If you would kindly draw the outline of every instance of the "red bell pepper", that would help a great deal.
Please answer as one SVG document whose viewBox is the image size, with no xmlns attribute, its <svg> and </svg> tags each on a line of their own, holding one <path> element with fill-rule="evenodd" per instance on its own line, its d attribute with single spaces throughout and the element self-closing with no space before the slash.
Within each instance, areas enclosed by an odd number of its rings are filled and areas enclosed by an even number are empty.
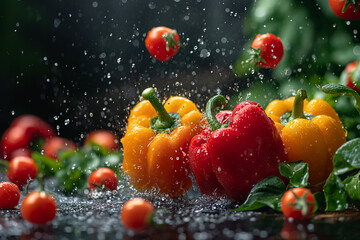
<svg viewBox="0 0 360 240">
<path fill-rule="evenodd" d="M 212 128 L 205 128 L 201 133 L 193 137 L 190 144 L 188 152 L 188 157 L 190 166 L 195 176 L 197 184 L 202 194 L 211 195 L 215 195 L 219 196 L 225 194 L 224 188 L 221 185 L 217 179 L 213 170 L 212 169 L 212 164 L 207 149 L 207 141 L 212 133 Z M 230 118 L 233 111 L 220 111 L 216 116 L 217 120 L 224 125 Z"/>
<path fill-rule="evenodd" d="M 262 179 L 271 176 L 280 176 L 278 169 L 279 163 L 287 160 L 287 158 L 281 138 L 273 122 L 265 113 L 260 105 L 251 101 L 245 101 L 237 104 L 230 117 L 215 117 L 215 110 L 226 103 L 224 96 L 218 95 L 210 99 L 206 107 L 206 113 L 209 124 L 213 132 L 209 131 L 194 137 L 189 150 L 189 157 L 191 166 L 200 189 L 204 193 L 208 193 L 212 191 L 222 192 L 221 186 L 227 195 L 235 200 L 245 200 L 253 186 Z M 200 149 L 196 139 L 202 139 Z M 218 185 L 214 179 L 218 181 Z"/>
<path fill-rule="evenodd" d="M 5 132 L 2 137 L 0 145 L 0 152 L 3 159 L 9 160 L 14 157 L 16 151 L 16 155 L 25 155 L 29 153 L 29 146 L 31 142 L 35 140 L 36 137 L 46 139 L 56 135 L 52 127 L 47 123 L 38 117 L 33 115 L 23 115 L 16 118 Z"/>
</svg>

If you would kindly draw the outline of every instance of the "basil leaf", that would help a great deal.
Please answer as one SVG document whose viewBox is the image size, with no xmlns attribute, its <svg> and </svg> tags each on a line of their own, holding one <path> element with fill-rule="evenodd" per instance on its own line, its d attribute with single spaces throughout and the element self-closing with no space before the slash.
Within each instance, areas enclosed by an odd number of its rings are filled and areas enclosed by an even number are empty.
<svg viewBox="0 0 360 240">
<path fill-rule="evenodd" d="M 38 168 L 38 172 L 41 173 L 42 173 L 46 176 L 54 176 L 59 170 L 62 166 L 60 162 L 56 161 L 55 160 L 42 155 L 41 154 L 37 152 L 33 152 L 32 155 L 32 159 L 35 161 Z"/>
<path fill-rule="evenodd" d="M 342 145 L 336 152 L 333 159 L 334 170 L 333 171 L 335 175 L 341 175 L 345 173 L 349 172 L 355 169 L 360 169 L 360 138 L 356 138 L 356 139 L 351 140 Z"/>
<path fill-rule="evenodd" d="M 325 211 L 335 211 L 344 210 L 348 208 L 347 195 L 343 184 L 340 178 L 333 173 L 331 173 L 325 184 L 323 188 L 326 202 L 326 207 Z"/>
<path fill-rule="evenodd" d="M 246 201 L 239 207 L 232 211 L 248 211 L 258 209 L 267 206 L 275 210 L 280 211 L 280 202 L 283 195 L 286 189 L 286 187 L 284 183 L 281 179 L 277 177 L 272 176 L 264 179 L 259 182 L 253 187 L 248 196 Z"/>
<path fill-rule="evenodd" d="M 300 160 L 298 161 L 291 161 L 280 163 L 279 168 L 280 174 L 290 180 L 288 188 L 289 187 L 306 187 L 308 184 L 308 176 L 309 178 L 308 169 L 308 164 L 305 162 Z"/>
<path fill-rule="evenodd" d="M 353 203 L 357 206 L 359 206 L 360 204 L 360 182 L 359 180 L 360 172 L 359 172 L 353 176 L 346 178 L 343 182 L 345 186 L 345 190 L 348 196 Z"/>
</svg>

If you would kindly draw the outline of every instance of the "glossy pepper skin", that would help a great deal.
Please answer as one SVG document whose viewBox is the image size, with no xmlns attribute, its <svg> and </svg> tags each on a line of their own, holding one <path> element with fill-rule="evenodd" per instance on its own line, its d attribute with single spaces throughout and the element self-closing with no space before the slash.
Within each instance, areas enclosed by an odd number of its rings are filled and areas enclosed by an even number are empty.
<svg viewBox="0 0 360 240">
<path fill-rule="evenodd" d="M 143 91 L 143 97 L 148 100 L 142 101 L 135 106 L 131 111 L 129 118 L 125 136 L 121 139 L 123 146 L 123 170 L 129 177 L 131 183 L 138 189 L 143 191 L 148 190 L 154 190 L 162 194 L 167 194 L 171 197 L 176 197 L 181 195 L 188 191 L 192 186 L 192 182 L 190 177 L 191 171 L 187 159 L 187 154 L 189 143 L 192 137 L 201 131 L 200 124 L 200 120 L 202 116 L 193 102 L 183 97 L 170 97 L 163 106 L 156 97 L 154 89 L 150 88 Z"/>
<path fill-rule="evenodd" d="M 296 96 L 283 100 L 275 100 L 268 105 L 265 111 L 270 118 L 274 121 L 280 133 L 290 161 L 302 160 L 308 163 L 309 169 L 309 181 L 310 185 L 315 185 L 325 181 L 332 169 L 332 158 L 337 149 L 346 142 L 346 132 L 343 127 L 342 123 L 334 109 L 325 101 L 321 99 L 314 99 L 308 102 L 306 99 L 306 92 L 300 88 Z"/>
<path fill-rule="evenodd" d="M 17 155 L 24 155 L 28 155 L 30 143 L 38 137 L 39 138 L 47 139 L 55 136 L 55 132 L 51 126 L 46 122 L 38 117 L 33 115 L 28 114 L 26 115 L 22 115 L 16 118 L 2 136 L 1 141 L 1 155 L 3 159 L 9 160 L 14 157 L 13 153 L 17 152 L 16 156 Z"/>
<path fill-rule="evenodd" d="M 251 101 L 245 101 L 237 104 L 226 124 L 217 120 L 215 116 L 215 109 L 223 105 L 227 102 L 223 96 L 217 95 L 209 100 L 206 109 L 207 119 L 213 131 L 208 137 L 205 147 L 212 165 L 212 170 L 221 186 L 229 197 L 235 200 L 245 200 L 253 186 L 262 179 L 271 176 L 279 176 L 278 166 L 280 162 L 286 161 L 287 159 L 281 138 L 273 122 L 265 113 L 259 104 Z M 197 161 L 202 161 L 200 154 Z"/>
<path fill-rule="evenodd" d="M 207 150 L 207 142 L 212 133 L 213 132 L 211 128 L 205 128 L 201 133 L 193 137 L 190 143 L 188 154 L 189 162 L 191 169 L 194 174 L 199 189 L 202 194 L 220 196 L 225 194 L 224 188 L 221 185 L 217 179 L 213 169 L 211 160 Z M 216 118 L 220 123 L 225 124 L 230 118 L 232 114 L 232 111 L 225 110 L 227 111 L 222 111 L 216 114 Z"/>
</svg>

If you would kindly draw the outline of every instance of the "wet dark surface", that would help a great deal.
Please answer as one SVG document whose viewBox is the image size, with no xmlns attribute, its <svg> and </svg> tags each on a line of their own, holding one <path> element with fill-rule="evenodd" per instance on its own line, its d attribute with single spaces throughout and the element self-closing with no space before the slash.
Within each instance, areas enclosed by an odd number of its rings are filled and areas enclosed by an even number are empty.
<svg viewBox="0 0 360 240">
<path fill-rule="evenodd" d="M 106 239 L 234 239 L 360 239 L 360 212 L 356 210 L 349 210 L 345 212 L 327 213 L 316 214 L 311 220 L 299 222 L 285 221 L 281 213 L 277 213 L 270 210 L 243 212 L 234 212 L 230 210 L 235 205 L 231 201 L 222 198 L 216 199 L 205 196 L 201 196 L 196 192 L 190 192 L 185 198 L 171 199 L 167 197 L 161 197 L 154 194 L 141 194 L 125 186 L 120 186 L 119 190 L 115 193 L 100 194 L 91 198 L 85 195 L 81 197 L 67 197 L 60 193 L 49 190 L 55 196 L 58 206 L 57 218 L 52 222 L 44 226 L 37 226 L 26 222 L 22 219 L 19 209 L 21 204 L 14 210 L 0 210 L 0 239 Z M 147 199 L 155 205 L 157 212 L 154 219 L 156 224 L 141 232 L 135 233 L 124 228 L 120 220 L 120 210 L 125 201 L 131 198 L 140 196 Z M 22 191 L 22 198 L 26 195 Z"/>
</svg>

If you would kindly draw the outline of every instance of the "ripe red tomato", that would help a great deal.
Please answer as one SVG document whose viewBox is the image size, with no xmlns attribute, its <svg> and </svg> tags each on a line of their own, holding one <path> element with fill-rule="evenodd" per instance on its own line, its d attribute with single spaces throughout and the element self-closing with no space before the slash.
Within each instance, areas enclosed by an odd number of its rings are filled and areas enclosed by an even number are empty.
<svg viewBox="0 0 360 240">
<path fill-rule="evenodd" d="M 58 151 L 61 151 L 59 150 L 64 149 L 72 151 L 76 150 L 76 144 L 73 142 L 67 139 L 59 137 L 52 137 L 54 138 L 50 138 L 43 144 L 44 155 L 55 160 L 57 157 Z"/>
<path fill-rule="evenodd" d="M 352 80 L 352 76 L 351 75 L 354 70 L 355 70 L 358 65 L 359 61 L 355 61 L 355 62 L 350 63 L 346 66 L 344 71 L 345 71 L 347 75 L 346 86 L 358 92 L 359 92 L 359 90 Z"/>
<path fill-rule="evenodd" d="M 44 224 L 54 219 L 56 214 L 56 202 L 52 196 L 42 191 L 40 192 L 36 191 L 29 194 L 25 197 L 21 204 L 21 211 L 22 217 L 26 220 L 31 223 L 38 224 Z"/>
<path fill-rule="evenodd" d="M 22 186 L 26 185 L 29 179 L 34 179 L 37 175 L 37 166 L 33 159 L 28 157 L 20 156 L 11 159 L 9 167 L 7 174 L 8 179 L 19 187 L 21 188 Z"/>
<path fill-rule="evenodd" d="M 100 168 L 96 170 L 89 176 L 88 181 L 88 186 L 90 190 L 95 190 L 97 187 L 100 188 L 103 186 L 111 191 L 115 190 L 117 188 L 118 180 L 118 179 L 114 171 L 108 168 Z"/>
<path fill-rule="evenodd" d="M 0 182 L 0 209 L 11 209 L 18 205 L 18 204 L 20 197 L 20 192 L 18 187 L 16 184 L 9 182 Z"/>
<path fill-rule="evenodd" d="M 95 143 L 106 148 L 110 151 L 116 151 L 119 147 L 119 141 L 116 135 L 112 132 L 108 130 L 94 130 L 96 131 L 92 131 L 86 138 L 84 143 L 85 145 L 90 143 L 91 142 Z"/>
<path fill-rule="evenodd" d="M 148 226 L 150 223 L 155 210 L 153 204 L 141 198 L 135 198 L 126 202 L 123 207 L 121 211 L 121 219 L 124 226 L 128 229 L 136 231 L 141 230 Z"/>
<path fill-rule="evenodd" d="M 315 199 L 313 195 L 310 191 L 309 189 L 303 188 L 295 188 L 288 190 L 283 196 L 281 202 L 281 209 L 283 214 L 286 218 L 303 219 L 309 218 L 312 216 L 315 205 Z"/>
<path fill-rule="evenodd" d="M 55 135 L 54 131 L 50 125 L 38 117 L 33 115 L 23 115 L 16 118 L 5 132 L 2 137 L 1 142 L 1 154 L 4 159 L 12 159 L 14 156 L 11 154 L 18 149 L 24 149 L 28 148 L 31 142 L 36 138 L 42 138 L 46 139 L 51 137 Z"/>
<path fill-rule="evenodd" d="M 167 61 L 171 59 L 178 51 L 180 46 L 179 37 L 178 33 L 174 30 L 166 27 L 161 26 L 153 28 L 149 31 L 145 40 L 145 45 L 151 55 L 155 58 L 161 61 Z"/>
<path fill-rule="evenodd" d="M 352 0 L 328 0 L 329 5 L 332 10 L 336 16 L 337 15 L 340 18 L 347 20 L 355 20 L 360 19 L 360 2 L 358 1 L 356 2 L 357 6 L 357 9 L 355 8 L 353 3 Z M 346 3 L 347 7 L 344 8 L 344 7 Z"/>
<path fill-rule="evenodd" d="M 275 68 L 281 60 L 283 56 L 284 50 L 282 42 L 280 38 L 270 33 L 267 33 L 262 35 L 258 34 L 251 44 L 251 48 L 254 49 L 253 53 L 252 53 L 254 61 L 258 63 L 258 66 L 265 68 Z"/>
</svg>

